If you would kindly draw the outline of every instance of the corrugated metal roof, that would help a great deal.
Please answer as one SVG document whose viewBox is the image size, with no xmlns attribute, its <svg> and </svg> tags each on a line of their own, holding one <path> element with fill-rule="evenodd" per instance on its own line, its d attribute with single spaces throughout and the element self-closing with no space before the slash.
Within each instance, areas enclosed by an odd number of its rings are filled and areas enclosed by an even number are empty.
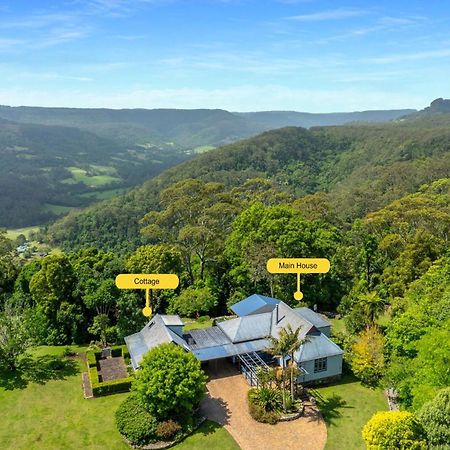
<svg viewBox="0 0 450 450">
<path fill-rule="evenodd" d="M 277 308 L 273 311 L 272 318 L 272 324 L 271 335 L 276 338 L 278 338 L 280 330 L 290 325 L 293 330 L 295 330 L 300 327 L 300 331 L 299 338 L 302 339 L 312 330 L 313 326 L 309 321 L 305 319 L 297 313 L 291 308 L 283 302 L 280 302 Z"/>
<path fill-rule="evenodd" d="M 189 351 L 189 348 L 184 340 L 166 326 L 161 316 L 157 313 L 152 319 L 141 331 L 132 335 L 125 337 L 125 341 L 129 351 L 132 362 L 133 368 L 137 368 L 142 360 L 144 355 L 150 350 L 160 344 L 174 342 Z"/>
<path fill-rule="evenodd" d="M 308 336 L 308 341 L 300 347 L 299 351 L 295 353 L 294 358 L 295 356 L 296 361 L 301 362 L 313 360 L 320 358 L 343 354 L 343 350 L 322 333 L 319 334 Z"/>
<path fill-rule="evenodd" d="M 271 327 L 271 319 L 272 313 L 262 313 L 264 314 L 251 315 L 237 318 L 218 323 L 218 325 L 221 329 L 229 338 L 234 343 L 254 340 L 257 339 L 264 338 L 270 335 Z"/>
<path fill-rule="evenodd" d="M 235 344 L 232 343 L 218 346 L 192 350 L 195 356 L 201 361 L 205 361 L 223 358 L 245 353 L 261 351 L 266 349 L 269 345 L 268 339 L 260 339 L 258 340 L 252 341 Z"/>
<path fill-rule="evenodd" d="M 165 325 L 170 326 L 183 326 L 184 324 L 178 315 L 162 315 L 160 316 L 163 321 Z"/>
<path fill-rule="evenodd" d="M 306 307 L 301 307 L 299 308 L 295 308 L 294 311 L 295 311 L 308 321 L 318 328 L 328 327 L 332 324 L 321 315 Z"/>
<path fill-rule="evenodd" d="M 219 327 L 215 326 L 208 328 L 202 329 L 192 330 L 184 334 L 183 337 L 189 346 L 192 350 L 197 349 L 216 346 L 229 344 L 231 341 Z"/>
<path fill-rule="evenodd" d="M 258 314 L 262 313 L 271 312 L 274 308 L 280 301 L 276 299 L 269 297 L 264 296 L 257 294 L 253 294 L 245 299 L 231 306 L 231 310 L 236 314 L 241 317 L 253 314 Z"/>
</svg>

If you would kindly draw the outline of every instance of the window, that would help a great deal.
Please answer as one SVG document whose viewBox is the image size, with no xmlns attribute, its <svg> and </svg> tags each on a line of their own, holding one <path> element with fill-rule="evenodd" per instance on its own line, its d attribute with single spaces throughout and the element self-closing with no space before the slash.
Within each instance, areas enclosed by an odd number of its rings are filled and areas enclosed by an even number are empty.
<svg viewBox="0 0 450 450">
<path fill-rule="evenodd" d="M 314 373 L 326 371 L 327 369 L 327 358 L 319 358 L 314 361 Z"/>
</svg>

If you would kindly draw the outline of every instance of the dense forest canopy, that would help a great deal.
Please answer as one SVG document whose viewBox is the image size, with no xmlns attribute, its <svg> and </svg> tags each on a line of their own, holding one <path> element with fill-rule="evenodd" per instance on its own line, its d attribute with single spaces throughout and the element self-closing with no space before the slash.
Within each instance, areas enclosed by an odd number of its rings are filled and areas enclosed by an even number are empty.
<svg viewBox="0 0 450 450">
<path fill-rule="evenodd" d="M 48 229 L 47 238 L 50 242 L 68 248 L 91 245 L 118 251 L 126 251 L 146 242 L 140 233 L 140 221 L 148 211 L 160 209 L 158 197 L 162 190 L 177 182 L 192 178 L 210 182 L 220 182 L 229 191 L 252 179 L 261 178 L 268 180 L 276 190 L 297 199 L 305 213 L 307 208 L 312 214 L 317 208 L 326 209 L 329 217 L 333 216 L 333 224 L 349 227 L 355 219 L 381 208 L 404 195 L 417 191 L 421 185 L 450 176 L 450 132 L 448 127 L 428 121 L 422 123 L 417 120 L 390 124 L 360 125 L 306 129 L 292 127 L 270 131 L 253 138 L 241 141 L 202 155 L 165 172 L 128 193 L 79 213 L 72 213 Z"/>
</svg>

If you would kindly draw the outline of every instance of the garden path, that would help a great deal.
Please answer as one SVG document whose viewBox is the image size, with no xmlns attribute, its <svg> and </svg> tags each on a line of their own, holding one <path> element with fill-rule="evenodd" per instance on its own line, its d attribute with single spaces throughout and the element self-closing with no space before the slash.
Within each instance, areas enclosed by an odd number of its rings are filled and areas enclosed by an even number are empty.
<svg viewBox="0 0 450 450">
<path fill-rule="evenodd" d="M 273 425 L 259 423 L 253 420 L 248 412 L 247 397 L 248 385 L 241 374 L 230 363 L 220 360 L 217 364 L 213 363 L 210 372 L 210 378 L 207 385 L 208 395 L 203 401 L 201 407 L 203 413 L 206 417 L 223 425 L 229 432 L 243 450 L 323 450 L 327 437 L 326 425 L 319 411 L 311 404 L 305 404 L 305 416 L 290 422 L 283 422 Z"/>
</svg>

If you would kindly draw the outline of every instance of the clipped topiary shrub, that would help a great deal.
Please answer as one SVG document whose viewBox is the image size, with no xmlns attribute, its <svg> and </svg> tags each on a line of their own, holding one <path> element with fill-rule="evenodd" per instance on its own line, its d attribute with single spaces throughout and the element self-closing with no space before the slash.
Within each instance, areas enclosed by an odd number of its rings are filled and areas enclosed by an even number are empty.
<svg viewBox="0 0 450 450">
<path fill-rule="evenodd" d="M 178 433 L 182 430 L 182 429 L 181 425 L 177 422 L 173 420 L 168 420 L 158 424 L 156 428 L 156 435 L 160 438 L 164 440 L 168 440 L 172 438 Z"/>
<path fill-rule="evenodd" d="M 422 425 L 414 414 L 404 411 L 382 411 L 374 414 L 363 428 L 362 435 L 365 442 L 367 450 L 397 449 L 400 450 L 427 450 L 427 439 L 425 431 Z"/>
<path fill-rule="evenodd" d="M 145 445 L 155 440 L 156 436 L 157 423 L 155 418 L 144 408 L 139 398 L 135 395 L 130 395 L 119 407 L 116 413 L 116 423 L 119 431 L 131 444 L 138 445 Z"/>
</svg>

